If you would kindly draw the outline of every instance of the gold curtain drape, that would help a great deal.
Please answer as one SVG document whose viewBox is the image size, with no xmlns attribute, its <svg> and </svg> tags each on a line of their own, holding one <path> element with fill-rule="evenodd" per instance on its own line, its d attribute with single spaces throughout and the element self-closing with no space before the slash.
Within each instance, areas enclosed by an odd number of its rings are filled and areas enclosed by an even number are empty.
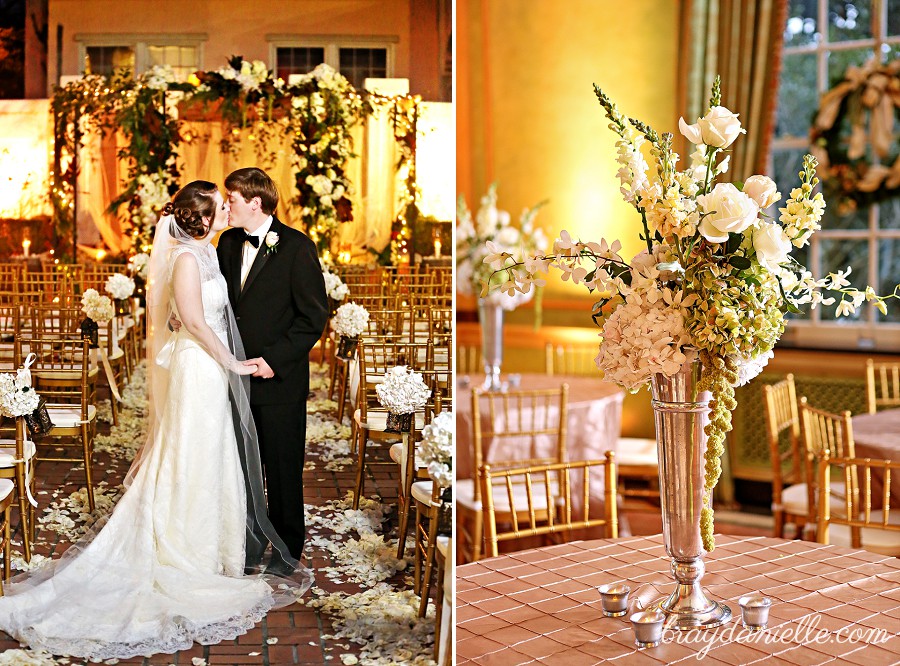
<svg viewBox="0 0 900 666">
<path fill-rule="evenodd" d="M 708 110 L 710 88 L 716 75 L 721 76 L 723 94 L 722 105 L 737 113 L 747 133 L 731 146 L 732 153 L 728 180 L 743 181 L 752 174 L 765 174 L 774 127 L 778 84 L 782 55 L 782 36 L 787 18 L 788 0 L 682 0 L 680 22 L 678 111 L 691 124 Z M 687 156 L 686 140 L 679 134 L 677 148 L 682 156 Z"/>
</svg>

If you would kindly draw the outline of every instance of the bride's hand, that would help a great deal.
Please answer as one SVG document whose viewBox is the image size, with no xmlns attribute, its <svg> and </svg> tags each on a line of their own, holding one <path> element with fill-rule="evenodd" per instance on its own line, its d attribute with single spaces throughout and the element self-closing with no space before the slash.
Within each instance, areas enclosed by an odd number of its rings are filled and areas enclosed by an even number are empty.
<svg viewBox="0 0 900 666">
<path fill-rule="evenodd" d="M 245 361 L 243 362 L 235 362 L 235 363 L 232 369 L 236 374 L 241 375 L 251 375 L 258 370 L 258 366 L 255 364 L 249 364 Z"/>
</svg>

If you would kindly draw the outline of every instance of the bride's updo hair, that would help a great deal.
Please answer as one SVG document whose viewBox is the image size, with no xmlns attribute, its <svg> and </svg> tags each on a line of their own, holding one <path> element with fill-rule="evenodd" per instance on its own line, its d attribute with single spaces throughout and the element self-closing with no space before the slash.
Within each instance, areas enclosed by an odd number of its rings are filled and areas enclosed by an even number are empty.
<svg viewBox="0 0 900 666">
<path fill-rule="evenodd" d="M 193 238 L 203 238 L 207 235 L 216 212 L 216 202 L 214 196 L 218 188 L 213 182 L 197 180 L 187 184 L 176 193 L 172 201 L 166 204 L 162 211 L 162 215 L 173 215 L 176 223 L 180 230 Z M 203 218 L 207 218 L 209 222 L 205 223 Z"/>
</svg>

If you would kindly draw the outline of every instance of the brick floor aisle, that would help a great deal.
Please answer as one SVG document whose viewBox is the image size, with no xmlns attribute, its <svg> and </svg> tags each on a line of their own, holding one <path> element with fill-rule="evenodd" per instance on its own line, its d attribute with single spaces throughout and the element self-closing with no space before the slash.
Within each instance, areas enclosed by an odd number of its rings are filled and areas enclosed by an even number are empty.
<svg viewBox="0 0 900 666">
<path fill-rule="evenodd" d="M 353 487 L 355 466 L 349 457 L 347 418 L 342 428 L 336 421 L 336 404 L 328 400 L 324 368 L 313 365 L 307 452 L 304 480 L 308 533 L 305 558 L 317 577 L 314 586 L 298 603 L 269 613 L 262 623 L 234 641 L 213 646 L 194 645 L 189 651 L 106 663 L 183 666 L 265 664 L 431 664 L 434 627 L 432 606 L 425 620 L 415 617 L 419 598 L 412 593 L 412 558 L 407 562 L 396 560 L 396 470 L 393 466 L 377 467 L 367 481 L 367 498 L 356 513 L 351 511 L 347 491 Z M 69 545 L 72 532 L 92 518 L 82 511 L 84 496 L 69 497 L 83 486 L 83 472 L 69 464 L 43 462 L 37 467 L 39 515 L 36 553 L 57 558 Z M 133 412 L 125 417 L 108 444 L 101 436 L 94 468 L 95 478 L 104 483 L 105 492 L 98 496 L 98 511 L 111 503 L 133 454 L 122 456 L 123 443 L 139 444 L 141 421 Z M 18 643 L 0 631 L 0 665 L 82 664 L 84 660 L 55 657 L 22 649 Z M 14 563 L 21 544 L 14 534 Z M 100 433 L 110 434 L 110 425 L 101 421 Z M 141 395 L 140 387 L 135 385 L 130 397 Z"/>
</svg>

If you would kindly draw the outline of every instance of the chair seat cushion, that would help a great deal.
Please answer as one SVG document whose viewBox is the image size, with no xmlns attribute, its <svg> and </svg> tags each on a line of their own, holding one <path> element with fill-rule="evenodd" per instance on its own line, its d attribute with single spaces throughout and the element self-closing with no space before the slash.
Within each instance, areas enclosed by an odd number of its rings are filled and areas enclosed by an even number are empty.
<svg viewBox="0 0 900 666">
<path fill-rule="evenodd" d="M 48 406 L 48 411 L 51 421 L 55 427 L 64 428 L 73 428 L 79 426 L 81 422 L 81 409 L 77 407 Z M 88 405 L 88 422 L 93 422 L 96 417 L 96 407 L 93 405 Z"/>
<path fill-rule="evenodd" d="M 860 537 L 862 548 L 867 551 L 892 557 L 900 557 L 900 531 L 891 531 L 875 528 L 860 528 Z M 829 542 L 832 545 L 851 548 L 851 528 L 846 525 L 829 525 Z M 883 511 L 872 511 L 870 521 L 877 522 L 883 521 Z M 900 525 L 900 515 L 892 512 L 888 523 L 894 525 Z"/>
<path fill-rule="evenodd" d="M 430 504 L 432 492 L 432 480 L 414 482 L 411 487 L 411 496 L 417 501 L 426 505 Z"/>
<path fill-rule="evenodd" d="M 782 506 L 785 513 L 801 516 L 809 515 L 808 504 L 808 493 L 806 484 L 801 483 L 784 488 L 782 492 Z M 844 499 L 845 491 L 845 484 L 841 482 L 833 482 L 829 484 L 831 489 L 830 510 L 833 516 L 846 517 L 846 508 Z"/>
<path fill-rule="evenodd" d="M 0 441 L 0 468 L 8 468 L 13 466 L 16 458 L 16 445 L 15 440 L 4 439 Z M 26 459 L 30 459 L 34 457 L 36 450 L 34 442 L 26 440 L 23 446 L 23 452 Z"/>
<path fill-rule="evenodd" d="M 615 458 L 616 464 L 620 466 L 650 466 L 657 467 L 658 463 L 657 442 L 652 439 L 630 438 L 619 438 Z"/>
<path fill-rule="evenodd" d="M 450 543 L 450 537 L 445 535 L 438 535 L 436 541 L 436 549 L 440 552 L 445 559 L 448 555 L 448 551 Z"/>
<path fill-rule="evenodd" d="M 0 479 L 0 502 L 5 501 L 10 495 L 13 491 L 15 486 L 14 482 L 10 479 L 5 479 Z"/>
<path fill-rule="evenodd" d="M 403 443 L 398 443 L 391 446 L 389 452 L 391 459 L 400 466 L 400 471 L 401 481 L 405 483 L 406 465 L 406 460 L 405 449 Z M 415 458 L 415 469 L 418 470 L 427 469 L 427 465 L 423 462 L 417 450 Z"/>
</svg>

